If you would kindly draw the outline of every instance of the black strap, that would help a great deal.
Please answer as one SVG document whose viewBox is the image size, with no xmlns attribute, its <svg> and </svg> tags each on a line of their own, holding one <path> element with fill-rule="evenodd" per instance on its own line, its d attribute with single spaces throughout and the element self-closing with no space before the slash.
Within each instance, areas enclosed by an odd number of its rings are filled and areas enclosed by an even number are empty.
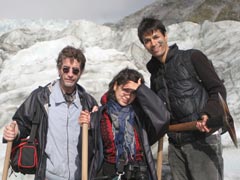
<svg viewBox="0 0 240 180">
<path fill-rule="evenodd" d="M 28 143 L 34 143 L 34 141 L 36 134 L 38 126 L 38 124 L 33 124 L 31 130 L 30 136 L 28 140 Z"/>
<path fill-rule="evenodd" d="M 117 164 L 117 173 L 119 174 L 123 174 L 124 170 L 124 167 L 126 163 L 126 159 L 125 161 L 124 158 L 119 158 Z"/>
<path fill-rule="evenodd" d="M 37 103 L 37 99 L 35 99 L 33 107 L 35 108 L 35 109 L 32 122 L 32 126 L 29 139 L 28 138 L 28 143 L 34 143 L 35 137 L 36 137 L 36 133 L 38 128 L 40 115 L 40 105 L 41 104 Z"/>
</svg>

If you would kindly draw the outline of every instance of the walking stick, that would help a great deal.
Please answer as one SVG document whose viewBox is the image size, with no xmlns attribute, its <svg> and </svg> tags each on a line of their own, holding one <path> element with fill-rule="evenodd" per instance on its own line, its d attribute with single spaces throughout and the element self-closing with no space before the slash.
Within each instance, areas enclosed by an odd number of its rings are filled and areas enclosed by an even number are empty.
<svg viewBox="0 0 240 180">
<path fill-rule="evenodd" d="M 163 155 L 163 147 L 164 135 L 158 142 L 157 161 L 157 172 L 158 180 L 161 180 L 162 176 L 162 165 L 163 157 L 162 159 Z"/>
<path fill-rule="evenodd" d="M 13 141 L 8 141 L 6 151 L 4 163 L 3 170 L 2 180 L 7 180 L 9 166 L 10 164 L 10 158 L 12 147 Z M 10 125 L 13 129 L 15 128 L 15 124 L 11 123 Z"/>
<path fill-rule="evenodd" d="M 82 126 L 82 179 L 80 180 L 87 180 L 88 178 L 88 124 L 86 123 L 85 122 Z"/>
</svg>

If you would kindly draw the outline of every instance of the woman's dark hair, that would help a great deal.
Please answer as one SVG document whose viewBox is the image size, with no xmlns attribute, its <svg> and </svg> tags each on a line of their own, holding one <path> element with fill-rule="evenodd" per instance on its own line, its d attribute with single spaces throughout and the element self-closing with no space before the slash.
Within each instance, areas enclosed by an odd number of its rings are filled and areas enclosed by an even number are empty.
<svg viewBox="0 0 240 180">
<path fill-rule="evenodd" d="M 86 59 L 83 53 L 80 49 L 75 48 L 71 46 L 66 46 L 66 47 L 62 49 L 62 50 L 59 54 L 58 58 L 57 59 L 57 68 L 60 69 L 62 65 L 63 60 L 67 58 L 74 59 L 75 59 L 80 63 L 80 67 L 81 71 L 83 71 L 85 67 Z"/>
<path fill-rule="evenodd" d="M 127 82 L 131 80 L 132 81 L 136 82 L 137 83 L 140 78 L 141 80 L 142 85 L 144 83 L 145 83 L 143 76 L 143 75 L 136 70 L 127 68 L 126 68 L 122 70 L 112 79 L 112 80 L 109 84 L 108 95 L 108 99 L 115 99 L 114 92 L 114 84 L 117 83 L 117 85 L 123 85 L 127 83 Z"/>
<path fill-rule="evenodd" d="M 140 23 L 138 27 L 138 34 L 139 40 L 140 40 L 142 44 L 144 44 L 143 39 L 143 35 L 146 33 L 152 33 L 154 31 L 159 30 L 165 37 L 166 31 L 166 29 L 161 20 L 157 19 L 153 17 L 144 17 Z"/>
</svg>

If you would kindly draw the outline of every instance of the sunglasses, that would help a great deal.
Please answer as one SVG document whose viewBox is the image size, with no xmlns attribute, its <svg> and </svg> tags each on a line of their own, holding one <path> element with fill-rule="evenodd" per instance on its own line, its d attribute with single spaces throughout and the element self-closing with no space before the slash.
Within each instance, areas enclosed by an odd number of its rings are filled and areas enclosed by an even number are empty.
<svg viewBox="0 0 240 180">
<path fill-rule="evenodd" d="M 78 68 L 74 68 L 73 66 L 72 71 L 72 72 L 74 75 L 78 75 L 80 71 L 80 69 Z M 70 67 L 63 67 L 63 69 L 62 69 L 64 73 L 67 73 L 65 74 L 69 73 L 70 69 Z"/>
</svg>

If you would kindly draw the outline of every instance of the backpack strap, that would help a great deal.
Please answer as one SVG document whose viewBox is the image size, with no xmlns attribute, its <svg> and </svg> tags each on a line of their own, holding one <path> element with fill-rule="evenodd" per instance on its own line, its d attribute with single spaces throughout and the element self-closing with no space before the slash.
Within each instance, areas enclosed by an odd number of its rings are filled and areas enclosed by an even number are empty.
<svg viewBox="0 0 240 180">
<path fill-rule="evenodd" d="M 32 122 L 32 126 L 29 139 L 28 140 L 29 143 L 34 143 L 34 142 L 36 135 L 39 123 L 39 116 L 40 110 L 39 112 L 40 106 L 37 102 L 37 101 L 36 99 L 33 105 L 35 108 L 35 109 Z"/>
<path fill-rule="evenodd" d="M 190 50 L 183 51 L 183 54 L 188 53 L 189 58 L 182 58 L 183 60 L 183 64 L 186 69 L 190 75 L 191 77 L 196 78 L 194 79 L 200 83 L 202 82 L 202 81 L 198 75 L 192 63 L 192 55 L 195 51 L 196 53 L 196 50 L 192 49 Z"/>
<path fill-rule="evenodd" d="M 34 143 L 34 141 L 36 134 L 38 126 L 39 123 L 35 123 L 37 124 L 33 124 L 31 129 L 30 138 L 28 139 L 28 143 Z"/>
<path fill-rule="evenodd" d="M 31 130 L 29 140 L 28 138 L 28 143 L 34 143 L 34 142 L 36 135 L 38 127 L 39 123 L 40 124 L 39 120 L 40 118 L 39 119 L 40 115 L 40 110 L 39 112 L 40 106 L 38 102 L 37 104 L 37 100 L 36 98 L 33 105 L 35 108 L 34 115 L 33 117 Z"/>
<path fill-rule="evenodd" d="M 194 77 L 200 84 L 202 81 L 198 75 L 192 63 L 192 55 L 195 51 L 196 52 L 200 50 L 192 49 L 191 50 L 187 50 L 182 53 L 189 53 L 190 58 L 182 58 L 184 62 L 184 66 L 188 72 L 191 76 L 192 77 Z M 207 56 L 206 58 L 207 60 L 210 65 L 214 70 L 216 73 L 217 75 L 217 73 L 214 66 L 212 62 L 212 60 L 210 60 Z M 223 81 L 225 80 L 221 79 L 222 82 L 225 82 Z"/>
</svg>

